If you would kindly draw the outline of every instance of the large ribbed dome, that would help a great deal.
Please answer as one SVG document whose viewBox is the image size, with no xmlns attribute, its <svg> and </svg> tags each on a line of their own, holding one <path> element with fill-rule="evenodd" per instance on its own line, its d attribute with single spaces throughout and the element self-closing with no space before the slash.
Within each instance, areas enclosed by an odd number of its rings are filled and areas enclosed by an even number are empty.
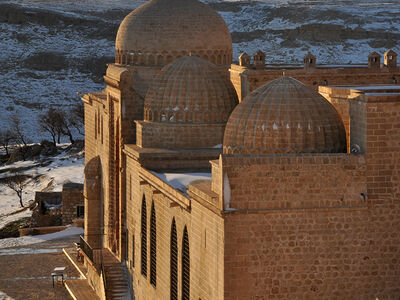
<svg viewBox="0 0 400 300">
<path fill-rule="evenodd" d="M 331 104 L 319 94 L 293 78 L 282 77 L 264 85 L 251 93 L 234 110 L 227 124 L 224 136 L 224 153 L 255 153 L 259 154 L 282 153 L 337 153 L 346 151 L 346 136 L 344 126 L 339 115 Z"/>
<path fill-rule="evenodd" d="M 144 120 L 148 121 L 178 123 L 226 123 L 230 114 L 237 104 L 238 100 L 236 93 L 232 84 L 227 78 L 221 75 L 221 73 L 215 65 L 209 62 L 194 56 L 179 58 L 172 63 L 164 67 L 149 89 L 145 99 L 144 108 Z"/>
<path fill-rule="evenodd" d="M 152 0 L 133 11 L 124 19 L 119 28 L 116 39 L 116 63 L 125 64 L 156 65 L 165 65 L 177 58 L 191 54 L 198 56 L 217 64 L 224 65 L 230 64 L 232 60 L 232 43 L 229 30 L 225 22 L 219 14 L 206 5 L 196 0 Z"/>
</svg>

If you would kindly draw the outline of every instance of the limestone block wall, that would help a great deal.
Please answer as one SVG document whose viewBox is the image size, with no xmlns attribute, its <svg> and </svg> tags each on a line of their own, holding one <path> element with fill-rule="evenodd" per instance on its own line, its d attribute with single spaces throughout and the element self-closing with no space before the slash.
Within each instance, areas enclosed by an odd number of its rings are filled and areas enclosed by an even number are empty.
<svg viewBox="0 0 400 300">
<path fill-rule="evenodd" d="M 350 100 L 350 112 L 352 120 L 351 125 L 351 142 L 360 145 L 361 149 L 365 154 L 367 165 L 368 198 L 372 201 L 378 203 L 383 203 L 387 201 L 394 201 L 400 198 L 400 96 L 395 94 L 394 95 L 382 94 L 384 95 L 374 94 L 370 95 L 366 94 Z"/>
<path fill-rule="evenodd" d="M 143 67 L 135 66 L 118 66 L 114 64 L 110 64 L 105 77 L 105 81 L 107 85 L 107 92 L 115 101 L 120 102 L 119 106 L 121 111 L 121 136 L 126 143 L 134 143 L 136 138 L 136 125 L 133 120 L 143 120 L 144 100 L 148 88 L 154 77 L 159 73 L 160 68 Z"/>
<path fill-rule="evenodd" d="M 326 207 L 358 206 L 362 204 L 360 194 L 367 192 L 366 181 L 366 168 L 364 155 L 334 154 L 305 154 L 303 155 L 223 155 L 222 160 L 222 173 L 220 181 L 223 185 L 225 202 L 229 201 L 229 207 L 235 209 L 257 210 L 262 209 L 292 209 Z"/>
<path fill-rule="evenodd" d="M 193 149 L 186 150 L 178 149 L 152 148 L 142 148 L 136 145 L 126 145 L 125 143 L 123 151 L 126 154 L 135 157 L 144 168 L 152 170 L 164 170 L 171 169 L 175 170 L 182 169 L 210 169 L 210 165 L 209 161 L 217 158 L 222 152 L 222 148 L 212 148 L 191 150 Z"/>
<path fill-rule="evenodd" d="M 319 86 L 318 91 L 321 95 L 325 97 L 335 108 L 341 117 L 343 123 L 346 131 L 347 148 L 348 146 L 347 152 L 349 152 L 351 147 L 350 142 L 350 109 L 349 98 L 351 91 L 347 89 L 333 89 L 329 87 Z"/>
<path fill-rule="evenodd" d="M 400 204 L 389 201 L 381 205 L 358 208 L 300 209 L 280 209 L 260 212 L 230 213 L 225 216 L 225 299 L 236 300 L 245 299 L 397 299 L 400 292 L 400 268 L 397 262 L 400 258 L 398 250 L 400 222 L 398 216 Z"/>
<path fill-rule="evenodd" d="M 85 265 L 87 268 L 87 278 L 88 282 L 93 289 L 96 293 L 100 300 L 106 300 L 106 294 L 104 290 L 104 286 L 102 278 L 98 271 L 96 267 L 89 259 L 85 259 Z"/>
<path fill-rule="evenodd" d="M 83 99 L 85 106 L 85 160 L 87 164 L 94 157 L 99 156 L 101 168 L 101 176 L 100 180 L 101 184 L 100 189 L 100 193 L 97 200 L 96 211 L 92 211 L 96 215 L 101 212 L 102 218 L 99 222 L 101 229 L 101 233 L 108 234 L 107 230 L 109 222 L 106 216 L 106 207 L 105 203 L 108 203 L 109 195 L 109 176 L 102 176 L 109 173 L 109 145 L 110 141 L 109 136 L 109 123 L 108 102 L 106 94 L 95 93 L 86 95 Z M 87 207 L 86 216 L 89 210 Z M 85 223 L 89 221 L 85 218 Z"/>
<path fill-rule="evenodd" d="M 299 69 L 291 69 L 283 67 L 279 68 L 259 70 L 245 68 L 236 65 L 232 65 L 230 70 L 232 83 L 233 83 L 237 92 L 240 102 L 247 95 L 257 88 L 268 82 L 283 76 L 293 77 L 308 86 L 317 89 L 321 85 L 355 85 L 378 84 L 392 84 L 400 81 L 400 68 L 378 68 L 376 69 L 355 67 L 333 68 Z M 238 83 L 240 80 L 240 86 Z"/>
<path fill-rule="evenodd" d="M 62 192 L 35 192 L 35 202 L 38 203 L 38 207 L 33 211 L 32 216 L 32 222 L 34 227 L 58 226 L 62 224 L 61 208 L 59 208 L 55 211 L 51 213 L 46 213 L 46 209 L 42 202 L 46 201 L 50 204 L 62 204 Z"/>
<path fill-rule="evenodd" d="M 133 284 L 136 299 L 164 299 L 169 297 L 170 293 L 170 248 L 172 219 L 176 221 L 178 255 L 178 299 L 181 299 L 182 283 L 182 246 L 183 232 L 186 225 L 188 231 L 190 254 L 190 299 L 223 299 L 223 242 L 224 238 L 222 217 L 212 212 L 198 203 L 191 201 L 190 209 L 186 209 L 179 205 L 153 186 L 139 177 L 141 167 L 134 159 L 127 157 L 127 219 L 128 245 L 127 249 L 130 271 L 134 279 Z M 150 220 L 152 204 L 154 205 L 156 214 L 157 266 L 157 282 L 155 288 L 150 282 Z M 147 227 L 148 231 L 147 240 L 147 278 L 141 274 L 141 213 L 143 196 L 146 202 L 147 214 Z"/>
<path fill-rule="evenodd" d="M 183 149 L 206 148 L 210 148 L 222 144 L 225 126 L 225 124 L 185 124 L 161 122 L 154 122 L 136 121 L 137 127 L 137 145 L 144 148 L 162 148 Z"/>
<path fill-rule="evenodd" d="M 43 201 L 47 201 L 50 203 L 57 204 L 61 204 L 62 202 L 62 194 L 59 192 L 35 192 L 35 202 L 38 203 L 39 206 L 42 207 L 42 203 Z"/>
<path fill-rule="evenodd" d="M 73 220 L 78 218 L 77 213 L 77 206 L 84 206 L 83 189 L 83 185 L 74 183 L 68 183 L 63 185 L 62 198 L 63 207 L 62 208 L 62 224 L 65 225 L 71 224 Z"/>
</svg>

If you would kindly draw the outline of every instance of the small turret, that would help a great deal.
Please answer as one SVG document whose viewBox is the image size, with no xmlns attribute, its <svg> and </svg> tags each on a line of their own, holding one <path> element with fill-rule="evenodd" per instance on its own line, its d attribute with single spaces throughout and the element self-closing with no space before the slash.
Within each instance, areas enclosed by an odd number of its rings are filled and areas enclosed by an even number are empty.
<svg viewBox="0 0 400 300">
<path fill-rule="evenodd" d="M 368 67 L 371 68 L 380 68 L 380 65 L 381 55 L 376 52 L 372 52 L 368 57 Z"/>
<path fill-rule="evenodd" d="M 315 68 L 316 66 L 316 58 L 313 54 L 309 53 L 308 53 L 304 56 L 303 61 L 305 70 L 306 69 Z"/>
<path fill-rule="evenodd" d="M 258 69 L 264 68 L 265 64 L 265 59 L 266 55 L 260 50 L 259 50 L 253 55 L 254 63 L 255 67 Z"/>
<path fill-rule="evenodd" d="M 239 64 L 240 66 L 249 67 L 250 65 L 250 56 L 245 52 L 243 52 L 239 57 Z"/>
<path fill-rule="evenodd" d="M 384 53 L 384 65 L 389 68 L 393 68 L 397 67 L 397 53 L 390 49 L 388 51 Z"/>
</svg>

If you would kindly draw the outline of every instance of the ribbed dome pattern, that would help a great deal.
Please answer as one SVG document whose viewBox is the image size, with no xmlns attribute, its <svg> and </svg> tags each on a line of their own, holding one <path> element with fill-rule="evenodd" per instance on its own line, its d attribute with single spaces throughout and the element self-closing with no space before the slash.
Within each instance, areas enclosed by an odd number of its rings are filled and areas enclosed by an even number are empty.
<svg viewBox="0 0 400 300">
<path fill-rule="evenodd" d="M 255 153 L 259 154 L 282 153 L 335 153 L 346 152 L 346 136 L 344 126 L 340 117 L 333 106 L 322 96 L 295 79 L 286 77 L 282 77 L 266 84 L 251 93 L 235 109 L 230 117 L 225 130 L 223 147 L 224 153 Z"/>
<path fill-rule="evenodd" d="M 208 60 L 217 64 L 230 64 L 232 60 L 232 43 L 229 30 L 222 17 L 208 6 L 196 0 L 152 0 L 133 11 L 123 20 L 119 28 L 116 39 L 116 63 L 125 64 L 158 65 L 165 65 L 177 58 L 191 54 Z"/>
<path fill-rule="evenodd" d="M 197 57 L 192 56 L 179 59 L 164 67 L 149 89 L 145 99 L 144 108 L 144 121 L 183 123 L 226 123 L 232 111 L 238 103 L 237 95 L 231 82 L 225 77 L 221 73 L 215 65 Z"/>
</svg>

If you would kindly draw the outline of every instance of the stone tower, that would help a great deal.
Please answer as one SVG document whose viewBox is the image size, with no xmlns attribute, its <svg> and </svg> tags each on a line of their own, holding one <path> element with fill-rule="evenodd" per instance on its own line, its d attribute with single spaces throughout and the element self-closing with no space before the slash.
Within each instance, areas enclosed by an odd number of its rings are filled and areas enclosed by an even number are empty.
<svg viewBox="0 0 400 300">
<path fill-rule="evenodd" d="M 368 57 L 368 67 L 371 68 L 380 68 L 380 63 L 381 55 L 376 52 L 372 52 Z"/>
<path fill-rule="evenodd" d="M 384 53 L 384 65 L 389 68 L 393 68 L 397 67 L 397 53 L 390 49 Z"/>
<path fill-rule="evenodd" d="M 250 56 L 245 52 L 243 52 L 239 57 L 239 65 L 242 66 L 249 67 L 250 65 Z"/>
<path fill-rule="evenodd" d="M 261 69 L 264 68 L 265 64 L 265 57 L 266 57 L 265 53 L 260 50 L 259 50 L 253 55 L 254 65 L 257 69 Z"/>
<path fill-rule="evenodd" d="M 308 53 L 304 56 L 303 61 L 305 70 L 306 69 L 315 68 L 316 66 L 316 58 L 313 54 L 309 53 Z"/>
</svg>

